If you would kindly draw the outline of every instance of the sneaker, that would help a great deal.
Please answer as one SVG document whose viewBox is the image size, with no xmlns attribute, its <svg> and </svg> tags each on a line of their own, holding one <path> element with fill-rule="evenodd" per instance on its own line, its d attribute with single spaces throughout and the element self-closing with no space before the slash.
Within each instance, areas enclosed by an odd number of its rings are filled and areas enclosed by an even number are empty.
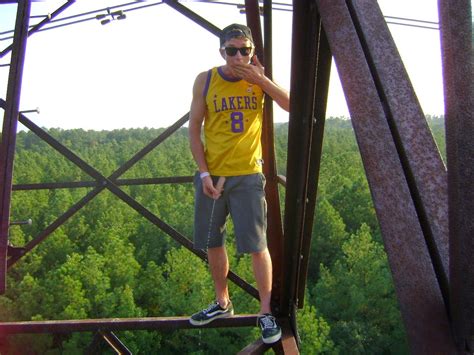
<svg viewBox="0 0 474 355">
<path fill-rule="evenodd" d="M 190 322 L 192 325 L 199 326 L 207 324 L 211 322 L 216 319 L 222 318 L 226 318 L 231 317 L 234 313 L 231 301 L 226 308 L 222 308 L 216 300 L 215 302 L 211 303 L 207 308 L 197 313 L 193 314 L 190 318 Z"/>
<path fill-rule="evenodd" d="M 258 324 L 262 331 L 262 339 L 265 344 L 271 344 L 276 342 L 280 340 L 281 336 L 281 329 L 278 325 L 276 321 L 275 317 L 268 313 L 262 315 L 258 317 Z"/>
</svg>

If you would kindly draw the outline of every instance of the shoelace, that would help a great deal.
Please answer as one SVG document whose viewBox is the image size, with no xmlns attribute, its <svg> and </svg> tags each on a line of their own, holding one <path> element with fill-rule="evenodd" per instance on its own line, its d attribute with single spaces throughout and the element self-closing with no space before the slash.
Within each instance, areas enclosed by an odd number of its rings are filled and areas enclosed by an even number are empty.
<svg viewBox="0 0 474 355">
<path fill-rule="evenodd" d="M 215 303 L 211 303 L 207 308 L 202 311 L 203 313 L 207 313 L 208 312 L 212 309 L 217 305 L 218 305 L 218 302 L 213 302 Z"/>
<path fill-rule="evenodd" d="M 275 326 L 275 318 L 272 316 L 265 316 L 260 319 L 260 320 L 263 325 L 264 328 L 274 328 Z"/>
</svg>

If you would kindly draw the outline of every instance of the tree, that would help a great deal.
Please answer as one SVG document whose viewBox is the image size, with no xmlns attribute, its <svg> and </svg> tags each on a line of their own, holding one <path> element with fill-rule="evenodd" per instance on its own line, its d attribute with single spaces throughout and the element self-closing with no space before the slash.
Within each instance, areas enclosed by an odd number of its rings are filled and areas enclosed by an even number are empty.
<svg viewBox="0 0 474 355">
<path fill-rule="evenodd" d="M 330 331 L 330 327 L 322 317 L 318 317 L 315 307 L 306 302 L 302 310 L 297 311 L 297 319 L 298 329 L 301 341 L 300 353 L 303 355 L 308 354 L 336 354 L 338 353 L 329 335 Z"/>
<path fill-rule="evenodd" d="M 323 264 L 330 267 L 342 256 L 342 244 L 349 237 L 345 229 L 345 225 L 341 217 L 327 199 L 321 197 L 318 201 L 315 213 L 315 221 L 313 227 L 313 235 L 311 244 L 308 273 L 308 285 L 316 283 L 319 277 L 320 265 Z"/>
<path fill-rule="evenodd" d="M 341 353 L 362 354 L 378 354 L 387 353 L 404 354 L 408 352 L 406 340 L 396 299 L 386 256 L 381 245 L 373 241 L 368 227 L 364 224 L 359 231 L 343 244 L 343 258 L 335 263 L 332 269 L 321 267 L 321 278 L 313 292 L 316 296 L 315 302 L 322 315 L 328 322 L 331 328 L 331 337 Z"/>
</svg>

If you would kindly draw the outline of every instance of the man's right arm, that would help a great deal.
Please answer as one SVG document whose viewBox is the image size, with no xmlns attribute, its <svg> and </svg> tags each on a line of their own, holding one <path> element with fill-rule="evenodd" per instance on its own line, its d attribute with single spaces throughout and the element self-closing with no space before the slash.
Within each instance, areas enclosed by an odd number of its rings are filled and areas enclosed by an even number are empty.
<svg viewBox="0 0 474 355">
<path fill-rule="evenodd" d="M 205 100 L 203 93 L 207 73 L 204 72 L 199 74 L 196 78 L 193 88 L 193 96 L 190 109 L 189 130 L 190 147 L 193 157 L 197 164 L 200 173 L 207 172 L 208 170 L 207 164 L 205 158 L 203 144 L 201 138 L 201 131 L 205 113 Z"/>
<path fill-rule="evenodd" d="M 193 157 L 197 164 L 200 173 L 208 172 L 208 168 L 205 156 L 203 144 L 201 138 L 201 133 L 206 107 L 205 98 L 203 94 L 204 89 L 207 77 L 207 72 L 203 72 L 197 76 L 193 87 L 193 96 L 190 109 L 189 130 L 189 135 L 190 147 Z M 216 190 L 210 176 L 202 177 L 203 193 L 212 198 L 219 198 L 220 192 Z"/>
</svg>

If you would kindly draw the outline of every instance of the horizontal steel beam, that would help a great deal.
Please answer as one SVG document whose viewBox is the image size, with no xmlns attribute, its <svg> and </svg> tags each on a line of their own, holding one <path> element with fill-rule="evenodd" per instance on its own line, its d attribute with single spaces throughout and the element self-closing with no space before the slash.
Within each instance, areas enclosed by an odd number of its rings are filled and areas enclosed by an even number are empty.
<svg viewBox="0 0 474 355">
<path fill-rule="evenodd" d="M 59 182 L 43 183 L 21 184 L 15 184 L 12 188 L 13 191 L 36 190 L 49 189 L 47 190 L 69 188 L 77 188 L 98 187 L 102 185 L 96 181 L 76 181 L 74 182 Z M 144 178 L 130 179 L 118 179 L 114 181 L 117 186 L 153 185 L 181 183 L 189 183 L 193 182 L 193 176 L 177 176 L 173 177 Z"/>
<path fill-rule="evenodd" d="M 133 330 L 163 330 L 194 329 L 230 327 L 245 327 L 256 326 L 257 322 L 257 315 L 251 314 L 249 315 L 238 315 L 228 318 L 222 319 L 218 319 L 207 325 L 196 327 L 190 324 L 189 317 L 159 317 L 137 318 L 112 318 L 77 320 L 61 320 L 39 321 L 9 322 L 0 322 L 0 334 L 4 335 L 15 334 L 40 333 L 52 333 L 56 334 L 78 332 L 89 332 L 104 331 L 102 332 Z"/>
</svg>

